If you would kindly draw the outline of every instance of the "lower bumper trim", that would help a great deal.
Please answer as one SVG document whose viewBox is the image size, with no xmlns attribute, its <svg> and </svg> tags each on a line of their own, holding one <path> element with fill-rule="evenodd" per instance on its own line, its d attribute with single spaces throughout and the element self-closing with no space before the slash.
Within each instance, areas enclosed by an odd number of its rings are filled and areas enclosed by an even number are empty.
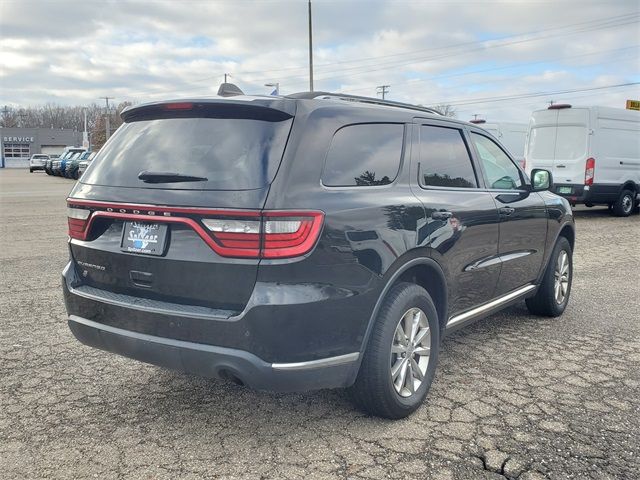
<svg viewBox="0 0 640 480">
<path fill-rule="evenodd" d="M 71 315 L 68 320 L 69 327 L 76 338 L 81 342 L 87 345 L 158 366 L 212 378 L 226 379 L 233 378 L 254 389 L 276 391 L 301 391 L 347 387 L 354 383 L 359 366 L 359 352 L 306 362 L 271 364 L 246 351 L 155 336 L 122 329 L 77 316 Z"/>
</svg>

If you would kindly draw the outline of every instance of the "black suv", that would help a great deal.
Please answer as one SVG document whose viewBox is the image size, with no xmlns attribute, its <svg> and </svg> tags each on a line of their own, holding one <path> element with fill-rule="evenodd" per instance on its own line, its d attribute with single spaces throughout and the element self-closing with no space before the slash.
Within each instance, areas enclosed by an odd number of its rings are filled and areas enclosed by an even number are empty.
<svg viewBox="0 0 640 480">
<path fill-rule="evenodd" d="M 201 100 L 158 102 L 130 107 L 122 113 L 124 124 L 101 150 L 68 197 L 70 261 L 63 273 L 64 293 L 71 331 L 84 344 L 164 367 L 235 381 L 257 389 L 286 391 L 349 387 L 357 404 L 371 414 L 392 418 L 404 417 L 420 406 L 433 379 L 443 334 L 523 299 L 534 314 L 560 316 L 567 304 L 571 288 L 574 222 L 568 201 L 548 191 L 552 181 L 549 171 L 534 170 L 531 182 L 508 153 L 490 134 L 474 125 L 444 117 L 422 107 L 337 94 L 302 93 L 286 97 L 239 96 Z"/>
</svg>

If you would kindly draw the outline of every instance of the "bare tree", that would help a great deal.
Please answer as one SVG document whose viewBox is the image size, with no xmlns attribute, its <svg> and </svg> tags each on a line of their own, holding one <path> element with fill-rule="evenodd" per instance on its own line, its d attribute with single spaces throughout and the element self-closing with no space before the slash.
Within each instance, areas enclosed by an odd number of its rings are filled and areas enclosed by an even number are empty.
<svg viewBox="0 0 640 480">
<path fill-rule="evenodd" d="M 450 117 L 455 118 L 456 116 L 456 112 L 455 108 L 451 105 L 447 104 L 439 104 L 434 106 L 428 107 L 430 108 L 437 111 L 437 112 L 446 117 Z"/>
<path fill-rule="evenodd" d="M 105 128 L 104 121 L 104 107 L 95 103 L 85 106 L 63 106 L 50 103 L 45 105 L 21 107 L 19 108 L 7 106 L 0 107 L 0 127 L 72 129 L 81 132 L 84 128 L 84 111 L 87 111 L 87 128 L 91 135 L 94 150 L 104 145 Z M 113 131 L 123 123 L 120 117 L 122 110 L 133 103 L 124 101 L 120 103 L 110 114 L 110 120 Z"/>
</svg>

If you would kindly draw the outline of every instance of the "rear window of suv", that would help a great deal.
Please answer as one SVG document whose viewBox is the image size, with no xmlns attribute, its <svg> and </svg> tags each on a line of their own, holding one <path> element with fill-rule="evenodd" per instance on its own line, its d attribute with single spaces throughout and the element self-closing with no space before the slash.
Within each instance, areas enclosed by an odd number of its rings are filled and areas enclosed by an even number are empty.
<svg viewBox="0 0 640 480">
<path fill-rule="evenodd" d="M 165 116 L 161 118 L 145 118 L 123 124 L 96 157 L 88 176 L 82 178 L 82 183 L 111 186 L 190 190 L 241 190 L 262 188 L 272 182 L 282 157 L 291 125 L 292 119 L 273 121 L 248 118 L 192 118 L 179 115 L 177 119 Z M 206 181 L 167 183 L 145 183 L 137 177 L 143 171 L 176 173 L 197 177 L 205 177 Z"/>
</svg>

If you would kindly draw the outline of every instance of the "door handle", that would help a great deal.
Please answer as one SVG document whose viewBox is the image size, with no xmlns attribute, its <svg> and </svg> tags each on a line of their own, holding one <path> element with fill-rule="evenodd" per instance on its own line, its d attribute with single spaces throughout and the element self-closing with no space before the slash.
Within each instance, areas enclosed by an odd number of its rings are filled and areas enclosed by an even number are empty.
<svg viewBox="0 0 640 480">
<path fill-rule="evenodd" d="M 498 209 L 500 214 L 505 216 L 509 216 L 515 212 L 515 208 L 511 207 L 502 207 Z"/>
<path fill-rule="evenodd" d="M 453 213 L 449 211 L 446 211 L 443 210 L 439 211 L 435 211 L 431 214 L 431 218 L 435 220 L 446 220 L 452 217 Z"/>
</svg>

